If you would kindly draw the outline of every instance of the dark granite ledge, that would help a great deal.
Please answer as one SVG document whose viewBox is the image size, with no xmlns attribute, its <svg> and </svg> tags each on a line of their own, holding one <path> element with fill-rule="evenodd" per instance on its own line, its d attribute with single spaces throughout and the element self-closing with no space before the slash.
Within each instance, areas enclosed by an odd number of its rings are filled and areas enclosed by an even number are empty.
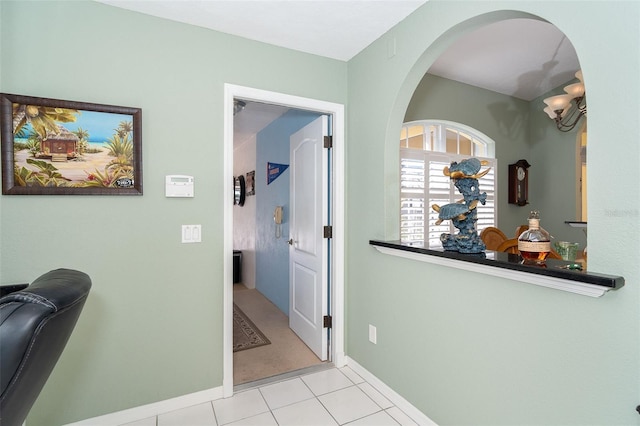
<svg viewBox="0 0 640 426">
<path fill-rule="evenodd" d="M 592 272 L 585 270 L 570 270 L 562 267 L 573 262 L 551 259 L 546 261 L 546 266 L 527 265 L 521 263 L 522 259 L 519 255 L 490 251 L 485 254 L 465 254 L 443 250 L 418 248 L 396 241 L 389 241 L 369 240 L 370 245 L 421 254 L 427 256 L 432 256 L 494 267 L 571 281 L 605 287 L 612 290 L 616 290 L 624 286 L 625 282 L 623 277 Z"/>
</svg>

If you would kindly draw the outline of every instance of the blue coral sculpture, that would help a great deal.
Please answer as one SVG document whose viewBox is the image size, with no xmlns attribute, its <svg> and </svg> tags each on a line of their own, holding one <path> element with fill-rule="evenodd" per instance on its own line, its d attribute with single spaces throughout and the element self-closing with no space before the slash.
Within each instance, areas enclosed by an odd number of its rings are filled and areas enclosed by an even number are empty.
<svg viewBox="0 0 640 426">
<path fill-rule="evenodd" d="M 457 162 L 452 162 L 449 167 L 445 167 L 443 172 L 445 176 L 449 176 L 457 189 L 463 195 L 463 199 L 457 202 L 440 206 L 436 204 L 432 205 L 433 210 L 439 213 L 436 226 L 446 220 L 451 220 L 455 228 L 459 229 L 459 233 L 454 235 L 446 233 L 441 234 L 440 239 L 445 250 L 463 253 L 483 253 L 487 248 L 476 231 L 477 214 L 476 208 L 479 202 L 485 206 L 487 193 L 480 193 L 478 179 L 489 173 L 490 167 L 480 173 L 481 166 L 487 165 L 487 161 L 482 161 L 475 158 L 470 158 Z"/>
</svg>

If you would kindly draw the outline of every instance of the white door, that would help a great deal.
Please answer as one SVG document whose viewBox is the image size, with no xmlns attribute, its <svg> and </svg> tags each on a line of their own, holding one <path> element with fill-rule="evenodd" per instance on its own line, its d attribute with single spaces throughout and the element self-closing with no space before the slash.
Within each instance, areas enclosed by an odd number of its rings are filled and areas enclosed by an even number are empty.
<svg viewBox="0 0 640 426">
<path fill-rule="evenodd" d="M 328 202 L 328 155 L 323 148 L 324 137 L 327 133 L 329 118 L 323 115 L 290 137 L 290 262 L 290 279 L 289 326 L 322 361 L 327 360 L 328 336 L 328 328 L 324 328 L 323 319 L 324 315 L 328 315 L 328 249 L 330 240 L 323 237 L 323 226 L 329 225 Z"/>
</svg>

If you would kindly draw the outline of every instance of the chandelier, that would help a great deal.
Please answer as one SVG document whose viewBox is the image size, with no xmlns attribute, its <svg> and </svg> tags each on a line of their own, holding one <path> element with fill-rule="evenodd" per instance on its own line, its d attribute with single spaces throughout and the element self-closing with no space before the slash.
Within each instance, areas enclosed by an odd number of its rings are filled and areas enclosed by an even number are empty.
<svg viewBox="0 0 640 426">
<path fill-rule="evenodd" d="M 544 110 L 552 120 L 553 119 L 556 123 L 558 130 L 565 132 L 571 131 L 577 124 L 582 117 L 586 116 L 587 110 L 585 102 L 585 91 L 581 69 L 575 73 L 575 77 L 580 81 L 578 83 L 570 84 L 564 88 L 565 94 L 550 97 L 543 100 L 547 106 Z"/>
</svg>

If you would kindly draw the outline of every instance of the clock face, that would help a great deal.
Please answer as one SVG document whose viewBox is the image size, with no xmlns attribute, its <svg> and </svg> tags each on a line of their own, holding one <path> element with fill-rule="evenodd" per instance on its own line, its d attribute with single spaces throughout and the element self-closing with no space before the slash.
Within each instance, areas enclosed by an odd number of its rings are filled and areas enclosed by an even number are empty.
<svg viewBox="0 0 640 426">
<path fill-rule="evenodd" d="M 518 167 L 517 170 L 517 179 L 520 181 L 524 180 L 525 176 L 525 172 L 524 168 L 520 167 Z"/>
</svg>

